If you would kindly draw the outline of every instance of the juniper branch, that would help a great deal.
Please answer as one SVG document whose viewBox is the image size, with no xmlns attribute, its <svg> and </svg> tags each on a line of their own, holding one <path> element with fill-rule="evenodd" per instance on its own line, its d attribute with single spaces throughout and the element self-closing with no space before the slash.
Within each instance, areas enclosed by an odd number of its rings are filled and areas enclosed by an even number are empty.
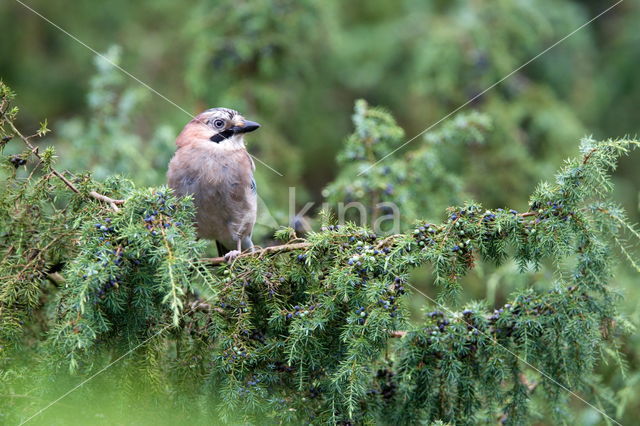
<svg viewBox="0 0 640 426">
<path fill-rule="evenodd" d="M 255 249 L 254 251 L 248 251 L 239 255 L 236 259 L 255 256 L 262 257 L 263 255 L 300 250 L 311 247 L 311 243 L 307 242 L 302 242 L 300 243 L 290 243 L 262 248 Z M 226 262 L 224 257 L 216 257 L 214 258 L 203 258 L 202 261 L 213 265 L 218 265 Z M 378 247 L 383 247 L 399 235 L 390 235 L 377 244 Z"/>
<path fill-rule="evenodd" d="M 254 256 L 262 257 L 264 255 L 299 250 L 304 249 L 310 247 L 311 243 L 305 242 L 303 243 L 296 243 L 273 246 L 262 248 L 257 249 L 252 252 L 245 252 L 239 255 L 236 259 L 247 257 Z M 214 258 L 203 258 L 202 261 L 213 265 L 218 265 L 226 262 L 224 257 L 216 257 Z"/>
<path fill-rule="evenodd" d="M 405 424 L 438 419 L 460 424 L 480 420 L 480 412 L 515 423 L 527 418 L 527 400 L 539 382 L 545 389 L 543 397 L 555 406 L 563 405 L 562 389 L 582 390 L 610 336 L 617 336 L 615 301 L 608 284 L 610 280 L 608 238 L 614 219 L 595 220 L 592 211 L 584 208 L 585 200 L 602 197 L 606 190 L 595 192 L 592 183 L 606 183 L 606 172 L 631 142 L 616 144 L 585 142 L 582 155 L 570 161 L 553 184 L 542 184 L 532 197 L 529 212 L 487 210 L 470 203 L 447 210 L 450 216 L 437 225 L 419 221 L 408 232 L 383 238 L 353 224 L 327 226 L 301 240 L 286 231 L 275 237 L 287 243 L 244 253 L 230 266 L 207 267 L 224 263 L 223 257 L 201 259 L 204 242 L 196 240 L 192 200 L 175 196 L 166 189 L 129 189 L 120 214 L 115 199 L 91 197 L 111 205 L 92 218 L 83 204 L 73 249 L 63 270 L 65 284 L 58 289 L 49 329 L 48 359 L 65 361 L 75 372 L 93 364 L 104 348 L 124 353 L 135 350 L 141 342 L 170 328 L 172 342 L 159 340 L 156 348 L 148 346 L 140 359 L 145 366 L 144 376 L 158 377 L 168 371 L 166 388 L 176 395 L 193 396 L 179 387 L 193 385 L 196 395 L 221 402 L 222 415 L 247 408 L 246 418 L 262 419 L 270 411 L 280 422 L 340 420 L 358 423 L 374 423 L 384 411 L 384 421 Z M 407 305 L 410 272 L 421 265 L 431 265 L 441 283 L 438 296 L 455 287 L 478 261 L 500 262 L 510 257 L 523 267 L 540 265 L 542 259 L 566 259 L 576 259 L 571 279 L 560 276 L 548 294 L 529 287 L 509 297 L 509 302 L 491 314 L 481 302 L 432 312 L 416 324 L 410 323 Z M 5 288 L 12 329 L 26 311 Z M 528 382 L 513 354 L 554 378 L 535 375 Z M 66 183 L 59 191 L 82 192 L 65 177 L 52 172 Z M 35 154 L 29 137 L 22 137 Z M 48 279 L 61 281 L 55 272 Z"/>
<path fill-rule="evenodd" d="M 42 157 L 38 151 L 38 148 L 33 145 L 30 141 L 31 136 L 25 136 L 17 129 L 12 120 L 6 120 L 14 134 L 18 136 L 38 159 L 42 161 Z M 122 205 L 126 201 L 119 199 L 114 199 L 95 191 L 91 191 L 87 194 L 92 198 L 107 203 L 114 211 L 118 212 L 119 210 L 118 205 Z M 63 182 L 69 189 L 78 194 L 82 192 L 60 172 L 53 167 L 51 167 L 51 172 Z M 2 113 L 3 117 L 4 113 Z"/>
</svg>

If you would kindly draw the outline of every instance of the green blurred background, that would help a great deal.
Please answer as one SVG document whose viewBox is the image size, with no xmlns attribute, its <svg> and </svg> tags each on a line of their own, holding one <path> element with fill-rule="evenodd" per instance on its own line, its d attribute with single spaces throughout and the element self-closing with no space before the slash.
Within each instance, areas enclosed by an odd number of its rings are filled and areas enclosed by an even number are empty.
<svg viewBox="0 0 640 426">
<path fill-rule="evenodd" d="M 229 106 L 264 124 L 260 132 L 249 139 L 250 151 L 286 176 L 282 178 L 260 165 L 261 195 L 267 200 L 286 200 L 288 185 L 307 190 L 306 197 L 319 202 L 321 189 L 335 176 L 335 155 L 351 128 L 350 117 L 355 99 L 363 97 L 371 104 L 387 107 L 412 137 L 614 3 L 595 1 L 505 0 L 481 1 L 320 1 L 308 0 L 194 1 L 187 5 L 169 0 L 96 2 L 83 0 L 47 2 L 34 0 L 26 3 L 188 111 L 193 114 L 212 106 Z M 483 161 L 487 173 L 510 173 L 509 188 L 491 188 L 475 181 L 472 193 L 478 200 L 492 204 L 521 203 L 539 178 L 555 170 L 563 158 L 574 153 L 578 138 L 589 134 L 599 138 L 633 135 L 638 131 L 640 37 L 637 30 L 640 2 L 627 0 L 467 106 L 490 114 L 498 124 L 500 139 L 473 161 Z M 29 128 L 46 117 L 55 133 L 49 140 L 57 145 L 65 167 L 93 169 L 100 178 L 115 172 L 127 174 L 139 184 L 158 184 L 164 182 L 164 169 L 173 149 L 173 139 L 190 116 L 105 63 L 96 65 L 95 55 L 14 0 L 0 3 L 0 23 L 4 29 L 0 46 L 1 78 L 18 92 L 22 123 Z M 624 187 L 624 199 L 629 210 L 637 212 L 637 189 Z M 637 172 L 628 161 L 620 174 L 637 180 Z M 127 160 L 133 151 L 144 155 L 135 157 L 139 165 Z"/>
<path fill-rule="evenodd" d="M 279 224 L 287 223 L 288 187 L 295 187 L 298 208 L 308 201 L 322 202 L 322 191 L 337 174 L 335 158 L 350 131 L 354 100 L 361 98 L 390 110 L 411 138 L 615 3 L 591 0 L 349 0 L 232 0 L 179 2 L 173 1 L 25 0 L 25 3 L 192 114 L 213 106 L 232 107 L 264 126 L 248 139 L 249 151 L 285 176 L 280 176 L 258 163 L 256 172 L 260 195 Z M 492 131 L 480 148 L 458 151 L 455 170 L 469 195 L 487 207 L 526 209 L 529 195 L 540 180 L 550 178 L 564 158 L 576 154 L 579 138 L 590 135 L 597 139 L 637 135 L 640 127 L 640 0 L 626 0 L 467 106 L 488 115 L 493 123 Z M 191 117 L 112 66 L 14 0 L 2 0 L 0 7 L 0 77 L 17 92 L 21 127 L 28 132 L 46 117 L 53 132 L 43 143 L 56 145 L 60 167 L 74 171 L 89 169 L 100 179 L 117 173 L 127 176 L 138 185 L 163 185 L 176 134 Z M 640 410 L 639 338 L 634 334 L 624 340 L 623 350 L 630 364 L 626 376 L 603 367 L 602 372 L 627 420 Z M 637 153 L 623 160 L 615 176 L 617 198 L 635 222 L 639 222 L 640 158 Z M 511 273 L 511 264 L 470 281 L 470 296 L 496 301 L 521 284 L 500 279 Z M 616 278 L 625 296 L 623 310 L 638 324 L 640 296 L 636 275 L 622 264 Z M 444 212 L 425 205 L 423 217 L 440 221 Z M 576 410 L 582 410 L 581 423 L 592 422 L 591 412 L 576 402 Z M 420 137 L 405 149 L 415 148 L 423 141 Z"/>
</svg>

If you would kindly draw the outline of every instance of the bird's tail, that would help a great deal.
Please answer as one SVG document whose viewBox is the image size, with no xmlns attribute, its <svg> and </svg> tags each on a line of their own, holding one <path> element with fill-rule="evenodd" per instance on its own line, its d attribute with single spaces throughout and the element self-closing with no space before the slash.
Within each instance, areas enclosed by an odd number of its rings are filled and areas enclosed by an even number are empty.
<svg viewBox="0 0 640 426">
<path fill-rule="evenodd" d="M 219 257 L 223 257 L 228 253 L 231 251 L 224 246 L 218 241 L 216 241 L 216 245 Z"/>
</svg>

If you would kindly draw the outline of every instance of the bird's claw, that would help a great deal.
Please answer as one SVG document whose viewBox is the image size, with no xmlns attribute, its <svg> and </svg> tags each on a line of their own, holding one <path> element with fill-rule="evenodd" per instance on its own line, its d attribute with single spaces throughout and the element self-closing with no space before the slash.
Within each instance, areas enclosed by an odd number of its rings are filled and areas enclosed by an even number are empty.
<svg viewBox="0 0 640 426">
<path fill-rule="evenodd" d="M 232 250 L 224 255 L 224 259 L 226 263 L 232 263 L 241 253 L 240 251 L 236 250 Z"/>
</svg>

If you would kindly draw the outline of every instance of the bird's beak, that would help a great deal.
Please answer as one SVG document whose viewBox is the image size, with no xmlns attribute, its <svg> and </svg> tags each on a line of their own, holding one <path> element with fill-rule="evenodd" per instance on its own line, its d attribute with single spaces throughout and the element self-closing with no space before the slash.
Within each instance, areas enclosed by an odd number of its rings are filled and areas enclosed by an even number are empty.
<svg viewBox="0 0 640 426">
<path fill-rule="evenodd" d="M 250 121 L 244 121 L 238 125 L 232 127 L 231 129 L 235 133 L 246 133 L 254 131 L 260 128 L 260 124 L 256 122 Z"/>
</svg>

